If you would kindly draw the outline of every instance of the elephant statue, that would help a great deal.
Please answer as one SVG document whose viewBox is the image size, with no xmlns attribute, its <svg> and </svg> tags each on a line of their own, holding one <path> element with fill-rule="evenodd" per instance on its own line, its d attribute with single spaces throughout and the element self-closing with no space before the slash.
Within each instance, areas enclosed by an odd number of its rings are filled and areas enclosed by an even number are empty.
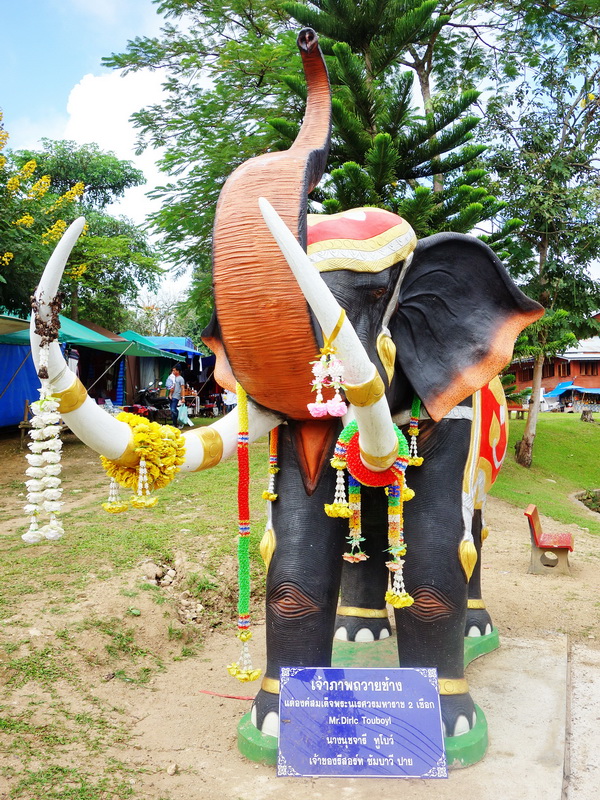
<svg viewBox="0 0 600 800">
<path fill-rule="evenodd" d="M 217 356 L 216 379 L 228 390 L 241 386 L 249 398 L 247 428 L 250 442 L 278 428 L 276 499 L 271 505 L 273 538 L 268 557 L 266 613 L 267 665 L 252 711 L 252 722 L 262 733 L 277 736 L 279 673 L 283 666 L 329 666 L 344 565 L 343 606 L 380 609 L 391 569 L 401 666 L 438 668 L 442 715 L 447 737 L 460 736 L 475 725 L 476 711 L 464 676 L 463 648 L 470 580 L 476 574 L 477 550 L 473 530 L 481 527 L 474 490 L 463 491 L 473 433 L 474 400 L 509 361 L 517 333 L 541 315 L 543 309 L 514 286 L 495 254 L 477 238 L 447 232 L 417 242 L 409 223 L 389 211 L 372 207 L 328 215 L 307 215 L 307 197 L 324 173 L 331 131 L 331 100 L 327 71 L 313 30 L 304 28 L 297 37 L 308 89 L 306 114 L 296 140 L 288 151 L 263 154 L 242 164 L 226 181 L 217 204 L 213 241 L 215 315 L 203 338 Z M 82 224 L 75 222 L 58 246 L 39 285 L 31 338 L 36 364 L 40 361 L 40 343 L 48 348 L 42 366 L 70 430 L 122 470 L 142 469 L 129 423 L 110 417 L 90 399 L 64 363 L 57 342 L 43 332 L 52 327 L 53 303 L 62 269 Z M 240 418 L 237 409 L 210 426 L 186 432 L 180 468 L 183 472 L 213 467 L 236 451 Z M 348 519 L 323 511 L 347 485 L 330 463 L 344 431 L 353 430 L 347 445 L 362 493 L 362 536 L 355 536 L 347 553 Z M 311 402 L 322 351 L 333 376 L 338 359 L 345 369 L 333 402 Z M 404 430 L 419 423 L 418 456 L 410 459 L 401 455 Z M 384 489 L 386 476 L 400 474 L 398 464 L 407 472 L 399 495 Z M 471 624 L 485 634 L 489 619 L 481 608 Z M 399 537 L 402 501 L 411 487 L 415 497 L 404 505 L 404 543 Z M 388 512 L 394 502 L 395 545 L 389 545 Z M 481 465 L 472 466 L 473 483 Z M 327 407 L 334 415 L 317 417 Z"/>
</svg>

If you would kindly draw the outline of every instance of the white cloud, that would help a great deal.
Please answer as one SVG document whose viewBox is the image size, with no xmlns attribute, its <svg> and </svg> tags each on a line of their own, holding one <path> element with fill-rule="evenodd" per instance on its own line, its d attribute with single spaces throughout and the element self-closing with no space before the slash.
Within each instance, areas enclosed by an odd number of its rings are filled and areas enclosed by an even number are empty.
<svg viewBox="0 0 600 800">
<path fill-rule="evenodd" d="M 132 160 L 138 168 L 142 170 L 147 180 L 147 184 L 127 191 L 125 199 L 111 207 L 110 212 L 124 214 L 138 223 L 144 222 L 146 215 L 157 206 L 145 197 L 145 193 L 162 179 L 155 165 L 158 153 L 150 149 L 139 156 L 134 155 L 136 132 L 130 120 L 131 115 L 146 105 L 160 101 L 162 94 L 160 75 L 149 71 L 142 71 L 122 77 L 118 72 L 99 76 L 88 74 L 71 90 L 67 106 L 69 118 L 61 137 L 83 144 L 94 142 L 104 151 L 112 151 L 120 159 Z"/>
</svg>

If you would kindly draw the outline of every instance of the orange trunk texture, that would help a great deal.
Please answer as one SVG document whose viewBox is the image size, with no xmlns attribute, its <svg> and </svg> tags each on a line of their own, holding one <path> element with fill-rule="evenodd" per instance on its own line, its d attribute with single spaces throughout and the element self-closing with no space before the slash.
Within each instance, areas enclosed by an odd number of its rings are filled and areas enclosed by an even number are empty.
<svg viewBox="0 0 600 800">
<path fill-rule="evenodd" d="M 217 354 L 217 378 L 221 384 L 231 382 L 231 372 L 255 402 L 299 420 L 311 418 L 305 405 L 311 400 L 312 373 L 309 362 L 317 355 L 318 349 L 308 308 L 293 275 L 263 220 L 258 207 L 258 199 L 261 195 L 269 200 L 305 249 L 307 195 L 317 184 L 324 170 L 329 146 L 331 122 L 331 98 L 326 68 L 313 30 L 304 29 L 298 38 L 308 89 L 307 109 L 298 137 L 288 151 L 265 154 L 249 160 L 238 168 L 225 183 L 218 202 L 213 239 L 213 276 L 216 308 L 224 350 L 208 342 Z"/>
</svg>

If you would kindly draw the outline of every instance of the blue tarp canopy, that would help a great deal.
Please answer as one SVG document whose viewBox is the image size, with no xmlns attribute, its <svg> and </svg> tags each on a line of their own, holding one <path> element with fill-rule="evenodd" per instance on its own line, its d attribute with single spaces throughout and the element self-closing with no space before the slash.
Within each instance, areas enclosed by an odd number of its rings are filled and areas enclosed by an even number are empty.
<svg viewBox="0 0 600 800">
<path fill-rule="evenodd" d="M 545 392 L 544 397 L 556 397 L 567 391 L 570 391 L 573 387 L 573 381 L 568 381 L 559 383 L 554 389 L 548 392 Z"/>
<path fill-rule="evenodd" d="M 38 389 L 40 385 L 40 381 L 33 363 L 30 345 L 4 346 L 0 345 L 0 426 L 16 425 L 23 420 L 26 400 L 32 402 L 39 399 Z"/>
<path fill-rule="evenodd" d="M 207 359 L 207 355 L 195 349 L 191 340 L 187 337 L 160 336 L 148 336 L 147 339 L 155 346 L 172 352 L 179 353 L 189 356 L 193 356 L 197 355 Z"/>
<path fill-rule="evenodd" d="M 545 393 L 544 397 L 556 397 L 568 392 L 575 391 L 580 393 L 595 394 L 600 394 L 600 388 L 592 387 L 582 387 L 574 385 L 572 382 L 561 382 L 552 391 Z"/>
<path fill-rule="evenodd" d="M 29 323 L 22 320 L 25 325 L 24 329 L 0 336 L 0 426 L 17 425 L 23 418 L 26 399 L 31 402 L 37 399 L 40 383 L 33 364 L 29 339 Z M 158 357 L 170 360 L 185 360 L 183 356 L 173 354 L 159 349 L 150 344 L 122 338 L 111 339 L 61 315 L 59 341 L 74 347 L 86 347 L 103 351 L 141 357 Z"/>
</svg>

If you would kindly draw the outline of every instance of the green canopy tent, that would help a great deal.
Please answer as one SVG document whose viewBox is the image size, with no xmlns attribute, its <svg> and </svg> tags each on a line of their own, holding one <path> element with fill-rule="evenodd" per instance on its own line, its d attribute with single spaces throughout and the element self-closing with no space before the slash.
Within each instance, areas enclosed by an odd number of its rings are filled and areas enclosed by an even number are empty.
<svg viewBox="0 0 600 800">
<path fill-rule="evenodd" d="M 141 357 L 147 356 L 167 358 L 172 361 L 177 360 L 184 361 L 186 357 L 161 350 L 148 343 L 118 336 L 109 338 L 63 316 L 59 314 L 60 324 L 59 341 L 73 347 L 82 346 L 104 351 Z M 29 345 L 29 328 L 0 336 L 0 344 Z"/>
<path fill-rule="evenodd" d="M 23 419 L 25 404 L 37 398 L 40 383 L 33 365 L 29 340 L 29 329 L 27 321 L 19 320 L 23 329 L 0 335 L 0 426 L 15 425 Z M 122 355 L 167 359 L 172 363 L 175 360 L 184 360 L 184 356 L 179 356 L 144 343 L 132 341 L 118 337 L 107 337 L 61 315 L 59 341 L 71 348 L 89 348 L 93 350 L 114 353 L 117 359 Z M 4 327 L 15 327 L 12 323 Z"/>
</svg>

